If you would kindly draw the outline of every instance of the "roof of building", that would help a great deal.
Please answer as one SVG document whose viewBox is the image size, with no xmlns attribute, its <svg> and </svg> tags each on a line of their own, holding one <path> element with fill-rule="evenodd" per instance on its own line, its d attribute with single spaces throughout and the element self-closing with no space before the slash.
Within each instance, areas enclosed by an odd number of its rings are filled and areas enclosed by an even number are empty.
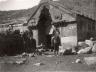
<svg viewBox="0 0 96 72">
<path fill-rule="evenodd" d="M 77 14 L 84 15 L 86 17 L 90 18 L 94 20 L 96 20 L 96 0 L 60 0 L 56 1 L 56 2 L 61 4 L 64 8 Z"/>
<path fill-rule="evenodd" d="M 93 20 L 96 20 L 96 0 L 59 0 L 55 1 L 49 0 L 42 0 L 35 11 L 34 12 L 29 20 L 33 17 L 41 6 L 46 3 L 46 4 L 50 4 L 58 8 L 59 10 L 60 7 L 65 10 L 71 14 L 77 14 L 82 15 L 89 18 Z"/>
</svg>

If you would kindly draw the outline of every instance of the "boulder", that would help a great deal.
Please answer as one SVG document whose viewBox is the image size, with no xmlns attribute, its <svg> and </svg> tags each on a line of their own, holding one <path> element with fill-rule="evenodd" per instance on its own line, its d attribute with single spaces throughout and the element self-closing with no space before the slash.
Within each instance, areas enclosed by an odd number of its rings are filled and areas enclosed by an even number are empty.
<svg viewBox="0 0 96 72">
<path fill-rule="evenodd" d="M 85 45 L 85 42 L 78 42 L 78 46 L 81 46 Z"/>
<path fill-rule="evenodd" d="M 96 64 L 96 57 L 85 57 L 84 60 L 87 65 L 91 65 Z"/>
<path fill-rule="evenodd" d="M 76 62 L 77 63 L 81 63 L 81 60 L 80 59 L 76 59 L 75 63 Z"/>
<path fill-rule="evenodd" d="M 96 53 L 96 44 L 94 44 L 92 48 L 92 52 L 95 53 Z"/>
<path fill-rule="evenodd" d="M 90 47 L 86 47 L 85 49 L 81 49 L 76 53 L 81 54 L 86 54 L 90 53 L 92 48 Z"/>
<path fill-rule="evenodd" d="M 78 52 L 78 51 L 87 47 L 89 47 L 89 45 L 84 42 L 78 42 L 78 44 L 75 48 L 76 52 Z"/>
<path fill-rule="evenodd" d="M 85 48 L 90 46 L 84 42 L 78 42 L 78 46 L 82 48 Z"/>
<path fill-rule="evenodd" d="M 93 47 L 93 41 L 89 40 L 85 40 L 85 43 L 89 45 L 91 47 Z"/>
</svg>

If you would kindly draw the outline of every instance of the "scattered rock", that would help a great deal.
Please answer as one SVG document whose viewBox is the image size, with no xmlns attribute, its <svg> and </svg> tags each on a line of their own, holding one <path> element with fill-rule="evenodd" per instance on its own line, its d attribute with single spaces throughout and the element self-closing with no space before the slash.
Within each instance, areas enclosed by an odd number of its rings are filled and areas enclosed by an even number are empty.
<svg viewBox="0 0 96 72">
<path fill-rule="evenodd" d="M 14 63 L 19 64 L 23 64 L 25 62 L 21 61 L 17 61 Z"/>
<path fill-rule="evenodd" d="M 22 58 L 22 59 L 15 61 L 14 65 L 15 64 L 24 64 L 26 62 L 26 58 Z"/>
<path fill-rule="evenodd" d="M 22 52 L 22 56 L 27 56 L 28 54 L 24 52 L 23 54 Z"/>
<path fill-rule="evenodd" d="M 43 52 L 45 50 L 41 48 L 42 49 L 38 49 L 39 52 Z"/>
<path fill-rule="evenodd" d="M 35 57 L 34 54 L 28 54 L 29 57 Z"/>
<path fill-rule="evenodd" d="M 84 49 L 82 49 L 77 52 L 79 54 L 87 54 L 91 52 L 92 48 L 91 47 L 87 47 Z"/>
<path fill-rule="evenodd" d="M 13 56 L 19 58 L 23 58 L 27 56 L 30 57 L 35 57 L 33 53 L 28 53 L 30 54 L 23 52 L 25 53 L 20 54 L 22 55 Z"/>
<path fill-rule="evenodd" d="M 84 42 L 78 42 L 78 46 L 81 46 L 83 48 L 90 46 Z"/>
<path fill-rule="evenodd" d="M 91 65 L 96 64 L 96 57 L 85 57 L 84 60 L 87 65 Z"/>
<path fill-rule="evenodd" d="M 75 48 L 76 52 L 78 52 L 78 51 L 86 48 L 90 46 L 84 42 L 78 42 L 78 44 Z"/>
<path fill-rule="evenodd" d="M 36 63 L 33 65 L 38 66 L 45 65 L 42 63 Z"/>
<path fill-rule="evenodd" d="M 94 46 L 92 48 L 92 52 L 95 53 L 96 53 L 96 44 L 94 44 Z"/>
<path fill-rule="evenodd" d="M 80 59 L 76 59 L 75 63 L 76 62 L 77 63 L 81 63 L 81 60 Z"/>
<path fill-rule="evenodd" d="M 83 46 L 81 45 L 85 42 L 78 42 L 78 46 Z"/>
<path fill-rule="evenodd" d="M 89 40 L 85 40 L 85 43 L 89 45 L 89 47 L 92 47 L 93 45 L 93 41 Z"/>
</svg>

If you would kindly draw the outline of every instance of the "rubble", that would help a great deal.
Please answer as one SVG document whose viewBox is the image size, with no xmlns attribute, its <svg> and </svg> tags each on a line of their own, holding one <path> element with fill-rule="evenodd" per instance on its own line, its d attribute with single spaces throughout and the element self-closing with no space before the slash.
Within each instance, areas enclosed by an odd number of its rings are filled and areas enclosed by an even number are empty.
<svg viewBox="0 0 96 72">
<path fill-rule="evenodd" d="M 85 47 L 89 47 L 89 45 L 84 42 L 78 42 L 78 44 L 75 49 L 77 52 L 82 49 L 87 48 Z"/>
<path fill-rule="evenodd" d="M 22 52 L 22 55 L 23 57 L 28 55 L 28 54 L 24 52 L 23 54 Z"/>
<path fill-rule="evenodd" d="M 84 57 L 84 60 L 87 65 L 91 65 L 96 64 L 96 57 Z"/>
<path fill-rule="evenodd" d="M 95 53 L 96 53 L 96 44 L 94 44 L 92 48 L 92 52 Z"/>
<path fill-rule="evenodd" d="M 36 63 L 33 65 L 38 66 L 44 65 L 44 63 Z"/>
<path fill-rule="evenodd" d="M 38 49 L 39 52 L 43 52 L 45 50 L 43 49 Z"/>
<path fill-rule="evenodd" d="M 83 48 L 90 46 L 84 42 L 78 42 L 78 46 L 82 47 Z"/>
<path fill-rule="evenodd" d="M 25 58 L 16 59 L 12 58 L 14 59 L 9 59 L 8 61 L 4 61 L 4 63 L 9 64 L 16 64 L 21 65 L 19 64 L 23 64 L 28 60 Z"/>
<path fill-rule="evenodd" d="M 23 61 L 17 61 L 14 63 L 19 64 L 23 64 L 25 62 Z"/>
<path fill-rule="evenodd" d="M 79 54 L 87 54 L 91 52 L 92 48 L 93 47 L 87 47 L 83 49 L 81 49 L 76 53 Z"/>
<path fill-rule="evenodd" d="M 10 64 L 24 64 L 27 60 L 27 58 L 23 57 L 21 56 L 23 55 L 19 55 L 15 56 L 11 56 L 5 57 L 5 58 L 4 62 Z"/>
<path fill-rule="evenodd" d="M 93 41 L 91 40 L 85 40 L 85 43 L 89 45 L 89 47 L 92 47 L 93 45 Z"/>
<path fill-rule="evenodd" d="M 26 52 L 22 53 L 23 54 L 19 55 L 13 57 L 18 57 L 22 58 L 27 56 L 28 57 L 35 57 L 33 53 L 24 53 Z"/>
<path fill-rule="evenodd" d="M 30 57 L 35 57 L 34 54 L 31 53 L 27 55 Z"/>
<path fill-rule="evenodd" d="M 27 59 L 25 58 L 21 58 L 23 59 L 19 59 L 15 61 L 14 60 L 14 64 L 24 64 L 25 63 Z"/>
<path fill-rule="evenodd" d="M 75 63 L 81 63 L 81 60 L 80 59 L 76 59 Z"/>
</svg>

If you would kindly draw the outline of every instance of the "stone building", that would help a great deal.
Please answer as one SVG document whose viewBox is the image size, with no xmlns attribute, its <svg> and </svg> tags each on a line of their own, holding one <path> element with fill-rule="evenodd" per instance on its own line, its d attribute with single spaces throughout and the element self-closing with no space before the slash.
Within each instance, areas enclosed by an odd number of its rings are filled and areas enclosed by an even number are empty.
<svg viewBox="0 0 96 72">
<path fill-rule="evenodd" d="M 50 32 L 52 28 L 52 25 L 54 25 L 59 29 L 60 33 L 61 40 L 62 44 L 66 44 L 67 46 L 67 44 L 73 46 L 77 45 L 77 42 L 80 41 L 84 41 L 84 40 L 89 38 L 92 37 L 96 37 L 96 0 L 41 0 L 41 1 L 39 5 L 34 8 L 36 8 L 33 13 L 32 15 L 27 22 L 27 24 L 31 26 L 33 32 L 33 36 L 36 40 L 37 44 L 38 45 L 42 43 L 46 43 L 46 41 L 49 41 L 49 44 L 51 40 L 51 36 Z"/>
</svg>

